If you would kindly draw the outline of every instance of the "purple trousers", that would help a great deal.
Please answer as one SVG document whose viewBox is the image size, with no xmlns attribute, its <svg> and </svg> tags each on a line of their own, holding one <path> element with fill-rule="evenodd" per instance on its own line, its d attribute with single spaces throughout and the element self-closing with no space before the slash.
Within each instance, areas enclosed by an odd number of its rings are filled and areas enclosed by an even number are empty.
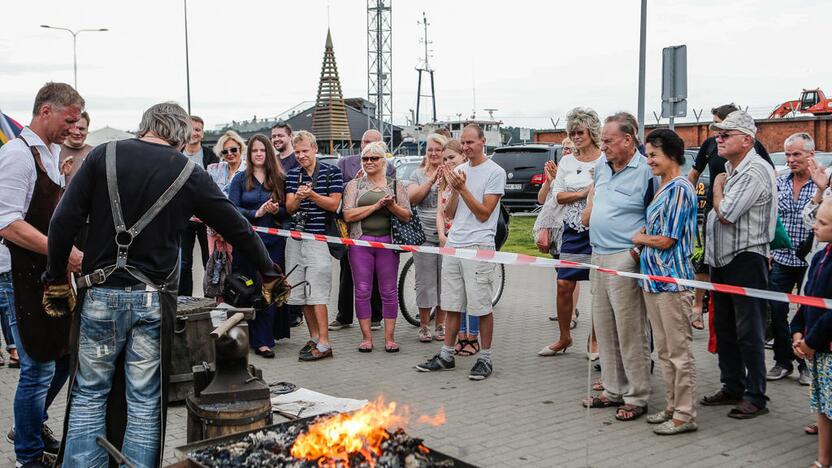
<svg viewBox="0 0 832 468">
<path fill-rule="evenodd" d="M 384 319 L 396 319 L 398 312 L 397 281 L 398 274 L 399 258 L 395 251 L 370 247 L 350 246 L 349 261 L 353 276 L 356 317 L 360 320 L 371 319 L 371 296 L 373 287 L 374 275 L 378 280 L 379 290 L 382 303 L 382 315 Z M 361 235 L 360 240 L 391 243 L 391 235 L 379 236 Z"/>
</svg>

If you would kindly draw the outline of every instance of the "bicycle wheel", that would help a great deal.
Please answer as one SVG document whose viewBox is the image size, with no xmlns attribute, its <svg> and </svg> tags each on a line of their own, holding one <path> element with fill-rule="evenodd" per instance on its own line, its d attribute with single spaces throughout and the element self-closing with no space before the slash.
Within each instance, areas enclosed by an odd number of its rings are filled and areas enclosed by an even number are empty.
<svg viewBox="0 0 832 468">
<path fill-rule="evenodd" d="M 415 283 L 415 269 L 412 255 L 405 263 L 399 275 L 398 290 L 399 307 L 403 317 L 412 325 L 418 327 L 420 324 L 418 308 L 416 306 Z"/>
<path fill-rule="evenodd" d="M 498 268 L 496 268 L 496 275 L 495 279 L 496 283 L 496 287 L 494 292 L 494 296 L 492 301 L 492 305 L 496 305 L 500 300 L 504 290 L 506 278 L 505 275 L 505 264 L 498 264 Z"/>
</svg>

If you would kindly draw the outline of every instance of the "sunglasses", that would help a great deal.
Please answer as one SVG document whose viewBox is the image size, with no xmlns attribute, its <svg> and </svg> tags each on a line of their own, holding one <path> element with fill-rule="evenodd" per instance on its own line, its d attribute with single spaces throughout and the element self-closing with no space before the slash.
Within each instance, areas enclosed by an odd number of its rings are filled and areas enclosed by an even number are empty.
<svg viewBox="0 0 832 468">
<path fill-rule="evenodd" d="M 745 134 L 743 133 L 732 133 L 724 132 L 722 133 L 718 133 L 715 135 L 715 139 L 720 139 L 724 140 L 732 136 L 743 135 Z"/>
<path fill-rule="evenodd" d="M 229 153 L 233 154 L 237 154 L 239 150 L 239 148 L 235 147 L 234 147 L 227 149 L 223 149 L 221 152 L 222 155 L 228 155 Z"/>
<path fill-rule="evenodd" d="M 379 156 L 363 156 L 365 157 L 361 157 L 362 162 L 376 162 L 382 158 Z"/>
</svg>

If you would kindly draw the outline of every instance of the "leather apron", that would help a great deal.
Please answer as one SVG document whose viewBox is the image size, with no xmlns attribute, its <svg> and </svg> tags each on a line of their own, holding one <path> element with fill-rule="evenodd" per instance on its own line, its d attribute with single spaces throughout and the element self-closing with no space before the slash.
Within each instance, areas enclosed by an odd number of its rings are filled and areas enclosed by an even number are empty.
<svg viewBox="0 0 832 468">
<path fill-rule="evenodd" d="M 43 294 L 42 276 L 46 269 L 47 256 L 31 251 L 6 240 L 5 242 L 11 254 L 12 276 L 18 330 L 21 341 L 20 345 L 33 360 L 40 362 L 53 361 L 67 354 L 71 319 L 67 317 L 57 318 L 51 317 L 45 312 L 42 304 Z M 31 146 L 23 137 L 19 137 L 29 148 L 34 159 L 37 177 L 31 200 L 24 220 L 44 235 L 48 235 L 49 223 L 62 193 L 61 186 L 50 179 L 37 149 Z"/>
<path fill-rule="evenodd" d="M 171 344 L 176 316 L 179 279 L 179 260 L 164 281 L 157 284 L 141 271 L 129 264 L 128 253 L 130 244 L 175 196 L 187 181 L 195 165 L 189 160 L 175 181 L 135 224 L 128 229 L 124 222 L 116 174 L 116 142 L 109 142 L 106 148 L 106 167 L 108 191 L 116 232 L 117 256 L 116 264 L 92 272 L 78 279 L 79 297 L 77 308 L 72 325 L 72 359 L 63 439 L 58 461 L 62 461 L 71 408 L 72 392 L 78 367 L 77 355 L 79 347 L 80 325 L 80 312 L 87 289 L 105 283 L 108 277 L 116 270 L 126 271 L 139 282 L 157 291 L 160 297 L 160 346 L 161 414 L 159 432 L 160 442 L 158 467 L 163 463 L 171 355 Z M 124 349 L 116 362 L 116 370 L 107 403 L 106 430 L 108 441 L 117 448 L 122 448 L 127 417 L 126 392 L 124 369 Z M 110 467 L 119 466 L 110 456 Z"/>
</svg>

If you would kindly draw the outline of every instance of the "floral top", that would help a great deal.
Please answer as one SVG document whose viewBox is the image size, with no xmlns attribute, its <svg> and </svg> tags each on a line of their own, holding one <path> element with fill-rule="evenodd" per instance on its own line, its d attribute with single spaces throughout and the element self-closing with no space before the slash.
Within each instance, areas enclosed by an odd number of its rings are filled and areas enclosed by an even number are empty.
<svg viewBox="0 0 832 468">
<path fill-rule="evenodd" d="M 359 206 L 358 201 L 362 196 L 368 192 L 378 188 L 368 180 L 367 174 L 362 177 L 353 179 L 346 186 L 344 190 L 343 201 L 343 209 L 351 209 Z M 394 186 L 395 192 L 396 204 L 410 209 L 410 204 L 405 185 L 387 176 L 387 185 L 382 189 L 386 195 L 394 196 Z M 349 223 L 349 237 L 352 239 L 359 239 L 363 234 L 361 227 L 361 221 Z"/>
</svg>

